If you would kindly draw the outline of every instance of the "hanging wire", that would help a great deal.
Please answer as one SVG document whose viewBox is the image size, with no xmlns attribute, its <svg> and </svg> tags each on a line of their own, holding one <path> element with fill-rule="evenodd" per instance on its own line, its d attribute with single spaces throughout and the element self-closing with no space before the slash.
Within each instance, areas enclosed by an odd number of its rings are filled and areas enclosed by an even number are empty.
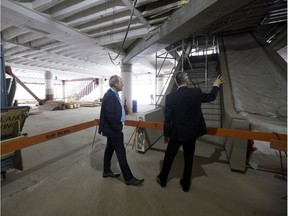
<svg viewBox="0 0 288 216">
<path fill-rule="evenodd" d="M 119 56 L 122 51 L 124 47 L 125 42 L 130 28 L 131 22 L 134 12 L 135 7 L 137 2 L 137 0 L 135 0 L 133 6 L 130 16 L 128 24 L 128 27 L 126 31 L 124 39 L 122 43 L 121 48 L 117 55 L 114 59 L 111 56 L 109 52 L 108 54 L 110 59 L 112 63 L 116 66 L 117 66 L 121 63 L 119 61 L 116 65 L 114 62 Z"/>
</svg>

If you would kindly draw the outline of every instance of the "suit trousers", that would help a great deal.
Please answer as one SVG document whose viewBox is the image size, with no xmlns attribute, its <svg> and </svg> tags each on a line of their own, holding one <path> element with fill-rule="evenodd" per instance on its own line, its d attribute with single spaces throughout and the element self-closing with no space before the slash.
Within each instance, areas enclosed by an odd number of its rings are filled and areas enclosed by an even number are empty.
<svg viewBox="0 0 288 216">
<path fill-rule="evenodd" d="M 162 168 L 158 176 L 162 182 L 167 182 L 167 179 L 174 159 L 180 147 L 182 146 L 183 150 L 184 160 L 184 169 L 182 177 L 182 182 L 184 186 L 188 186 L 192 183 L 190 182 L 192 171 L 193 163 L 193 159 L 195 150 L 195 146 L 196 140 L 182 141 L 172 140 L 170 139 L 166 150 L 163 163 Z"/>
<path fill-rule="evenodd" d="M 124 145 L 124 141 L 123 132 L 122 132 L 118 134 L 120 135 L 114 136 L 108 136 L 107 139 L 107 143 L 104 154 L 104 173 L 111 171 L 111 161 L 113 153 L 115 152 L 118 159 L 119 165 L 125 181 L 129 180 L 134 177 L 133 176 L 127 161 L 126 152 Z"/>
</svg>

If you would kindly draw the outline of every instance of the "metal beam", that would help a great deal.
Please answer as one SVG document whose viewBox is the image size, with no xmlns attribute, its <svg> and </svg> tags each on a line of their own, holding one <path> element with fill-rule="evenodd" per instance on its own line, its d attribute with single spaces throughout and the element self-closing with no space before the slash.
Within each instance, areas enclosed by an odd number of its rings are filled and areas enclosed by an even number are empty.
<svg viewBox="0 0 288 216">
<path fill-rule="evenodd" d="M 190 0 L 188 4 L 181 8 L 171 15 L 170 19 L 167 20 L 160 28 L 159 33 L 147 40 L 140 40 L 136 43 L 131 46 L 127 51 L 127 56 L 123 59 L 123 63 L 132 63 L 138 60 L 144 56 L 154 53 L 159 50 L 165 48 L 167 46 L 195 33 L 205 27 L 231 12 L 244 6 L 253 1 L 254 0 L 241 0 L 243 1 L 235 0 Z"/>
<path fill-rule="evenodd" d="M 16 78 L 17 83 L 18 83 L 27 91 L 38 101 L 41 106 L 44 102 L 44 100 L 39 99 L 38 96 L 35 95 L 21 80 L 15 75 L 13 73 L 11 69 L 11 67 L 6 66 L 5 69 L 7 74 L 8 74 L 14 78 L 15 80 Z"/>
</svg>

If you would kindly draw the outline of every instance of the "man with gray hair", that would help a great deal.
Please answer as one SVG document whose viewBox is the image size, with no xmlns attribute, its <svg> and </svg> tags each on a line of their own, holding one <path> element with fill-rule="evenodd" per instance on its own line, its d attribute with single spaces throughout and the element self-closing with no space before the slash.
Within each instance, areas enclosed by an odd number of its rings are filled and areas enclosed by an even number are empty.
<svg viewBox="0 0 288 216">
<path fill-rule="evenodd" d="M 180 180 L 180 184 L 184 192 L 189 192 L 191 182 L 190 182 L 192 170 L 195 145 L 197 138 L 207 133 L 207 129 L 201 109 L 201 103 L 209 102 L 215 100 L 219 90 L 219 87 L 222 83 L 224 79 L 220 74 L 217 78 L 211 90 L 209 93 L 203 93 L 200 88 L 188 88 L 188 77 L 186 73 L 180 72 L 176 74 L 175 81 L 178 89 L 166 96 L 165 107 L 165 114 L 163 136 L 164 134 L 164 143 L 168 143 L 163 162 L 162 168 L 159 174 L 156 178 L 156 180 L 161 187 L 166 187 L 167 180 L 174 158 L 182 145 L 184 157 L 184 169 L 182 177 Z"/>
<path fill-rule="evenodd" d="M 134 177 L 131 171 L 127 161 L 126 155 L 126 151 L 124 147 L 124 138 L 122 130 L 123 128 L 123 124 L 126 118 L 124 108 L 121 100 L 118 93 L 120 90 L 121 92 L 124 85 L 121 77 L 116 75 L 110 76 L 109 83 L 110 89 L 106 92 L 103 98 L 101 108 L 100 114 L 99 133 L 107 137 L 107 143 L 104 154 L 104 165 L 103 176 L 104 178 L 109 177 L 116 178 L 120 176 L 120 173 L 115 173 L 111 171 L 111 160 L 114 150 L 118 159 L 120 168 L 124 178 L 126 185 L 139 185 L 143 183 L 145 179 L 139 179 Z"/>
</svg>

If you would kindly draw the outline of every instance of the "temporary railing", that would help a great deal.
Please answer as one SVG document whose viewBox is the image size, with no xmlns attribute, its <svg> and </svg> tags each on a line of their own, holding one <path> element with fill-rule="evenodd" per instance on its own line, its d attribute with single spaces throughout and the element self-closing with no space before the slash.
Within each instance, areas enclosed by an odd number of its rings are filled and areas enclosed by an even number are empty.
<svg viewBox="0 0 288 216">
<path fill-rule="evenodd" d="M 99 120 L 95 119 L 95 120 L 63 128 L 56 130 L 51 131 L 32 136 L 21 136 L 11 140 L 11 139 L 1 141 L 1 155 L 17 150 L 18 150 L 31 146 L 47 141 L 60 137 L 89 128 L 95 126 L 99 124 Z"/>
<path fill-rule="evenodd" d="M 60 137 L 89 128 L 95 126 L 99 125 L 99 118 L 94 120 L 90 121 L 63 128 L 56 130 L 51 131 L 32 136 L 22 136 L 16 139 L 9 140 L 5 140 L 1 141 L 1 155 L 14 151 L 22 149 L 31 146 Z M 208 128 L 208 135 L 218 136 L 229 137 L 251 140 L 257 140 L 269 142 L 271 148 L 287 152 L 287 134 L 268 133 L 262 132 L 256 132 L 244 130 L 240 130 L 221 128 Z M 140 121 L 126 120 L 125 123 L 126 126 L 130 126 L 138 128 L 142 128 L 163 129 L 163 123 L 159 122 L 148 122 Z"/>
</svg>

